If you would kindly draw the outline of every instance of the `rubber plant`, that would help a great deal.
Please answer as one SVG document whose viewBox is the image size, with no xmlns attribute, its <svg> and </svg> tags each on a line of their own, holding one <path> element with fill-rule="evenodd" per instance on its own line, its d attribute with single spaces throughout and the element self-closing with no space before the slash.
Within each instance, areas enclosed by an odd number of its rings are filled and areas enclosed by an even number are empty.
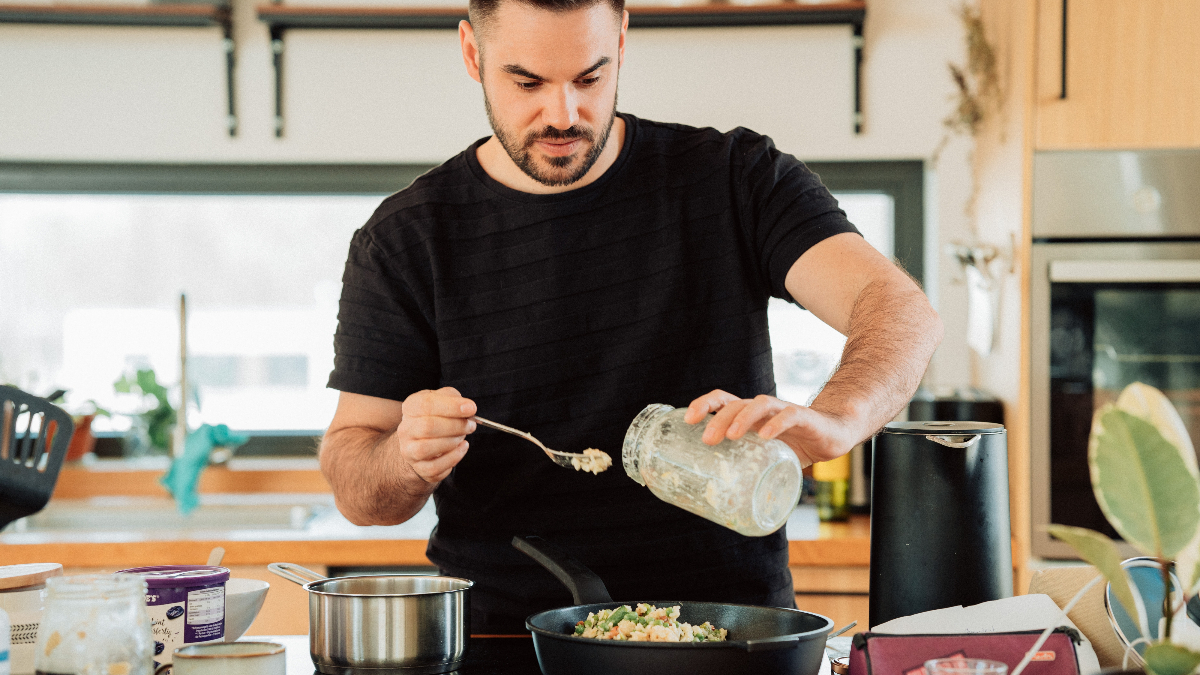
<svg viewBox="0 0 1200 675">
<path fill-rule="evenodd" d="M 1190 675 L 1200 666 L 1200 652 L 1195 651 L 1196 644 L 1185 645 L 1173 639 L 1173 623 L 1190 620 L 1183 613 L 1187 600 L 1196 594 L 1200 581 L 1200 476 L 1193 447 L 1179 414 L 1161 391 L 1143 383 L 1132 383 L 1123 390 L 1115 404 L 1107 404 L 1095 412 L 1089 440 L 1088 461 L 1094 495 L 1107 520 L 1125 541 L 1147 556 L 1155 558 L 1163 572 L 1164 594 L 1163 620 L 1157 641 L 1149 641 L 1142 658 L 1150 675 Z M 1084 560 L 1096 567 L 1110 582 L 1114 595 L 1131 617 L 1138 617 L 1144 636 L 1154 634 L 1147 629 L 1145 608 L 1123 568 L 1116 544 L 1103 534 L 1084 528 L 1051 525 L 1048 532 L 1072 546 Z M 1169 568 L 1173 561 L 1182 586 L 1183 602 L 1174 602 Z"/>
<path fill-rule="evenodd" d="M 169 450 L 172 432 L 176 421 L 176 411 L 169 401 L 167 388 L 158 382 L 154 369 L 138 369 L 132 379 L 128 373 L 123 374 L 114 384 L 114 390 L 119 393 L 139 393 L 144 396 L 154 397 L 154 406 L 139 414 L 145 422 L 151 447 L 165 452 Z"/>
</svg>

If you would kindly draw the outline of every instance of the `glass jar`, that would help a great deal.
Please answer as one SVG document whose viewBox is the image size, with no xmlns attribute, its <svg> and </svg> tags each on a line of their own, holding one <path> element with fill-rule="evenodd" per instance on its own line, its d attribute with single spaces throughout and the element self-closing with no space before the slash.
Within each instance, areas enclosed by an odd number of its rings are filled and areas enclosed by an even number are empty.
<svg viewBox="0 0 1200 675">
<path fill-rule="evenodd" d="M 663 404 L 652 404 L 639 413 L 627 430 L 622 449 L 622 463 L 629 476 L 664 501 L 748 536 L 763 536 L 774 532 L 784 525 L 797 502 L 802 484 L 802 470 L 799 460 L 788 445 L 778 440 L 765 440 L 753 431 L 736 440 L 726 439 L 713 446 L 703 443 L 702 436 L 710 415 L 695 425 L 683 421 L 686 410 Z"/>
<path fill-rule="evenodd" d="M 139 575 L 85 575 L 48 578 L 46 609 L 39 627 L 36 657 L 36 672 L 45 675 L 152 675 L 154 645 L 150 632 L 150 623 L 145 609 L 146 583 Z"/>
</svg>

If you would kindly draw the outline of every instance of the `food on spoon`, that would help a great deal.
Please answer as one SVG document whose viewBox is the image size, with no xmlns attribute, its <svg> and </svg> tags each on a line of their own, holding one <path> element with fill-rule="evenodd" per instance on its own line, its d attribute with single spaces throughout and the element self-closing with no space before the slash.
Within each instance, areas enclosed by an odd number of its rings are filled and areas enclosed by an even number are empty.
<svg viewBox="0 0 1200 675">
<path fill-rule="evenodd" d="M 597 474 L 611 467 L 612 463 L 611 457 L 606 453 L 600 450 L 592 448 L 588 448 L 583 451 L 583 457 L 572 457 L 571 462 L 574 469 Z"/>
<path fill-rule="evenodd" d="M 605 609 L 588 615 L 587 619 L 577 623 L 573 634 L 579 637 L 603 640 L 634 641 L 694 642 L 724 641 L 728 633 L 726 629 L 713 627 L 708 621 L 698 625 L 678 621 L 680 606 L 658 608 L 651 604 L 640 603 L 633 610 L 627 604 L 611 610 Z"/>
</svg>

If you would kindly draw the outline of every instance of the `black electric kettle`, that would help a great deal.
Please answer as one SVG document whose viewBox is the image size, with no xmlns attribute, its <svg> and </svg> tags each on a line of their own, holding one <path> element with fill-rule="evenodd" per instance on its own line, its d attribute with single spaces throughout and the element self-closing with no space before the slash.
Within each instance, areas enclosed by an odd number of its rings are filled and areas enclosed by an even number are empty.
<svg viewBox="0 0 1200 675">
<path fill-rule="evenodd" d="M 946 607 L 968 605 L 1012 596 L 1013 584 L 1006 433 L 1002 425 L 993 423 L 928 421 L 889 424 L 873 439 L 869 623 L 872 627 L 895 618 Z"/>
</svg>

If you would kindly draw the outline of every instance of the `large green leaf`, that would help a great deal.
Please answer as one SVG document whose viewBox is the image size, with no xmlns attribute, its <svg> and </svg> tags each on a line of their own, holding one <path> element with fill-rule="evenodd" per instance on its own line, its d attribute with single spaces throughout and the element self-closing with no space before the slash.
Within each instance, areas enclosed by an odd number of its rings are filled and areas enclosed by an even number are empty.
<svg viewBox="0 0 1200 675">
<path fill-rule="evenodd" d="M 1127 574 L 1121 566 L 1122 559 L 1114 542 L 1104 535 L 1089 529 L 1062 525 L 1050 525 L 1047 529 L 1050 534 L 1071 546 L 1084 560 L 1098 569 L 1109 582 L 1116 597 L 1131 617 L 1139 616 Z"/>
<path fill-rule="evenodd" d="M 1107 406 L 1096 412 L 1089 445 L 1089 463 L 1093 488 L 1098 502 L 1107 519 L 1124 539 L 1146 554 L 1162 558 L 1173 558 L 1193 538 L 1200 523 L 1200 487 L 1177 449 L 1149 422 L 1112 406 Z"/>
<path fill-rule="evenodd" d="M 1125 387 L 1116 402 L 1116 407 L 1151 423 L 1163 436 L 1166 440 L 1176 447 L 1195 480 L 1200 481 L 1200 470 L 1194 448 L 1186 427 L 1174 405 L 1160 390 L 1140 382 L 1135 382 Z M 1180 551 L 1176 560 L 1178 573 L 1185 590 L 1189 596 L 1200 581 L 1200 527 L 1191 541 Z"/>
<path fill-rule="evenodd" d="M 1140 382 L 1134 382 L 1123 389 L 1116 402 L 1117 408 L 1143 419 L 1152 424 L 1168 442 L 1175 446 L 1194 477 L 1200 482 L 1200 469 L 1192 442 L 1188 435 L 1187 428 L 1173 404 L 1160 390 Z"/>
<path fill-rule="evenodd" d="M 1143 656 L 1146 662 L 1148 671 L 1154 675 L 1191 675 L 1200 664 L 1200 654 L 1175 644 L 1167 643 L 1158 643 L 1148 646 Z"/>
</svg>

